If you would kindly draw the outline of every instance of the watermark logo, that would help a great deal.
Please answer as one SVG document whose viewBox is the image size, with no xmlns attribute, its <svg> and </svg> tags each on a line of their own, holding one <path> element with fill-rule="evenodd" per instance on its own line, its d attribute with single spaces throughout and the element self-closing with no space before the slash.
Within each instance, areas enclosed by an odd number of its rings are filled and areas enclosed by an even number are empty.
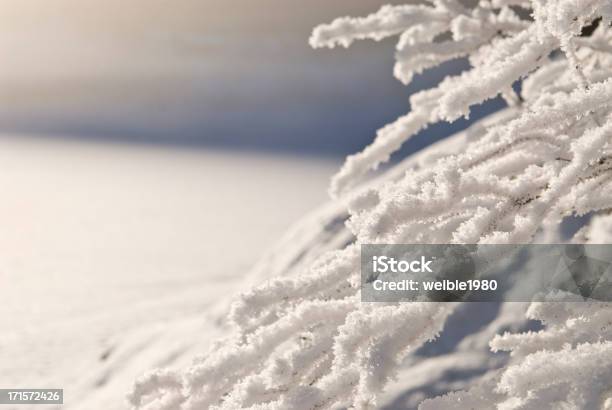
<svg viewBox="0 0 612 410">
<path fill-rule="evenodd" d="M 372 302 L 434 301 L 465 301 L 469 302 L 486 301 L 500 302 L 507 301 L 528 302 L 538 295 L 553 292 L 567 292 L 586 300 L 612 301 L 612 245 L 570 245 L 566 244 L 544 245 L 539 244 L 525 245 L 388 245 L 375 244 L 361 246 L 361 301 Z"/>
<path fill-rule="evenodd" d="M 426 272 L 433 273 L 431 266 L 433 259 L 427 260 L 425 256 L 423 256 L 419 259 L 410 261 L 398 260 L 392 257 L 384 256 L 373 256 L 372 259 L 373 272 L 378 273 L 395 272 L 393 273 L 422 272 Z"/>
</svg>

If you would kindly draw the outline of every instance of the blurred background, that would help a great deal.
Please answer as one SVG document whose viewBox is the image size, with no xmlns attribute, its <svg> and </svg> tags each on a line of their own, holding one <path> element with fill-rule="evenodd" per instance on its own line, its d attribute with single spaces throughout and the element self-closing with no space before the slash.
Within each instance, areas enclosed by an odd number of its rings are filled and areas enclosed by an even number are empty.
<svg viewBox="0 0 612 410">
<path fill-rule="evenodd" d="M 411 87 L 403 87 L 392 77 L 393 41 L 375 45 L 370 42 L 358 42 L 349 50 L 310 50 L 307 41 L 313 26 L 344 15 L 364 15 L 375 11 L 385 2 L 361 0 L 313 1 L 283 0 L 179 0 L 171 2 L 165 0 L 99 1 L 56 0 L 48 2 L 33 0 L 3 0 L 0 9 L 1 28 L 0 33 L 0 130 L 5 131 L 52 136 L 163 144 L 280 151 L 338 157 L 357 151 L 371 140 L 376 129 L 408 110 L 408 94 L 418 89 L 428 88 L 450 69 L 466 66 L 460 62 L 416 79 Z"/>
<path fill-rule="evenodd" d="M 408 96 L 417 90 L 430 87 L 446 75 L 466 67 L 466 61 L 455 61 L 418 78 L 406 88 L 392 77 L 394 42 L 361 42 L 348 50 L 310 50 L 307 40 L 313 27 L 344 15 L 363 15 L 376 11 L 384 2 L 360 0 L 222 0 L 0 0 L 0 304 L 0 386 L 10 388 L 66 388 L 66 407 L 96 409 L 123 408 L 123 395 L 135 377 L 154 366 L 180 365 L 205 348 L 217 332 L 207 315 L 217 301 L 239 289 L 243 275 L 295 220 L 325 201 L 327 182 L 346 154 L 356 152 L 372 140 L 377 129 L 409 110 Z M 466 126 L 465 120 L 452 125 L 433 126 L 406 145 L 404 155 Z M 495 108 L 496 102 L 486 110 L 476 110 L 472 120 Z"/>
<path fill-rule="evenodd" d="M 345 14 L 363 14 L 375 11 L 383 3 L 368 1 L 299 1 L 261 0 L 255 1 L 167 0 L 101 1 L 55 0 L 49 3 L 34 0 L 4 1 L 1 8 L 0 58 L 4 65 L 0 73 L 0 125 L 3 130 L 30 134 L 163 144 L 285 151 L 337 156 L 357 150 L 371 139 L 374 129 L 407 110 L 407 94 L 391 77 L 393 55 L 391 43 L 376 48 L 361 44 L 349 52 L 312 51 L 306 42 L 314 26 Z"/>
</svg>

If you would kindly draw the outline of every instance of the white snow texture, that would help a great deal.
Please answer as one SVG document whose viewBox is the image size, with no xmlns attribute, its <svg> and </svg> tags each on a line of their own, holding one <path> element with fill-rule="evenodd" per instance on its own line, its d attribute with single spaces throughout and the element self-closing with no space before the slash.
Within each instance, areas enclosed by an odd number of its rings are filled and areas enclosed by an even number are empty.
<svg viewBox="0 0 612 410">
<path fill-rule="evenodd" d="M 415 351 L 439 337 L 462 304 L 442 303 L 361 304 L 359 290 L 359 245 L 363 243 L 488 243 L 573 242 L 604 243 L 612 241 L 612 40 L 610 0 L 483 0 L 477 3 L 455 0 L 432 0 L 419 5 L 383 6 L 378 12 L 362 18 L 340 18 L 314 29 L 310 42 L 313 47 L 349 46 L 354 40 L 398 37 L 394 75 L 405 84 L 416 74 L 455 58 L 468 58 L 472 68 L 410 97 L 411 111 L 380 130 L 373 144 L 349 158 L 330 184 L 335 201 L 326 212 L 337 216 L 315 235 L 308 236 L 308 229 L 299 227 L 278 251 L 281 259 L 260 266 L 256 275 L 261 284 L 243 293 L 232 305 L 230 319 L 236 331 L 183 371 L 155 370 L 136 381 L 128 399 L 135 409 L 286 409 L 379 408 L 386 387 L 403 372 Z M 541 322 L 541 330 L 499 333 L 512 327 L 505 323 L 492 323 L 487 330 L 492 352 L 509 351 L 505 363 L 492 364 L 479 358 L 483 375 L 448 388 L 441 397 L 423 396 L 420 409 L 612 409 L 612 304 L 600 302 L 573 303 L 573 296 L 558 293 L 533 302 L 526 311 L 527 319 Z M 469 115 L 471 107 L 501 95 L 509 106 L 490 118 L 394 166 L 369 183 L 360 183 L 365 174 L 385 162 L 405 141 L 429 125 Z M 574 237 L 564 238 L 559 227 L 566 218 L 586 215 L 591 219 Z M 309 220 L 314 229 L 322 219 Z"/>
</svg>

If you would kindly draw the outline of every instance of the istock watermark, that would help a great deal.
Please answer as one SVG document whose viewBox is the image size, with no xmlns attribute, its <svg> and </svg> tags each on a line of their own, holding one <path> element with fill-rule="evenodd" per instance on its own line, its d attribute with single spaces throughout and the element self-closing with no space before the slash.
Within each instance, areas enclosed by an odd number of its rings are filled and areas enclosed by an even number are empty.
<svg viewBox="0 0 612 410">
<path fill-rule="evenodd" d="M 406 260 L 397 260 L 393 257 L 381 256 L 374 256 L 372 259 L 373 267 L 373 271 L 377 273 L 396 272 L 394 273 L 402 272 L 400 273 L 413 272 L 428 272 L 433 273 L 430 266 L 433 260 L 427 260 L 425 256 L 421 256 L 420 260 L 404 261 Z"/>
<path fill-rule="evenodd" d="M 576 301 L 596 300 L 603 301 L 612 301 L 612 244 L 571 245 L 566 244 L 494 245 L 478 245 L 366 244 L 361 246 L 361 294 L 363 302 L 401 302 L 422 301 L 429 302 L 530 301 L 539 296 L 556 292 L 574 294 Z"/>
</svg>

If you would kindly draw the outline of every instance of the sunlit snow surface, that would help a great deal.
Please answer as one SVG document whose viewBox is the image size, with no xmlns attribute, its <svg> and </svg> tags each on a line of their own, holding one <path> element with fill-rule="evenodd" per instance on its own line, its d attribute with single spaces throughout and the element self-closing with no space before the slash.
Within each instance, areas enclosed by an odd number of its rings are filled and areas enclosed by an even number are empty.
<svg viewBox="0 0 612 410">
<path fill-rule="evenodd" d="M 242 286 L 247 273 L 259 256 L 279 238 L 292 222 L 325 200 L 325 187 L 338 163 L 299 158 L 121 145 L 86 144 L 19 137 L 0 137 L 0 195 L 0 388 L 64 388 L 65 409 L 125 409 L 124 396 L 135 378 L 150 368 L 187 365 L 197 353 L 205 352 L 209 343 L 223 332 L 215 313 L 222 310 L 227 299 Z"/>
</svg>

